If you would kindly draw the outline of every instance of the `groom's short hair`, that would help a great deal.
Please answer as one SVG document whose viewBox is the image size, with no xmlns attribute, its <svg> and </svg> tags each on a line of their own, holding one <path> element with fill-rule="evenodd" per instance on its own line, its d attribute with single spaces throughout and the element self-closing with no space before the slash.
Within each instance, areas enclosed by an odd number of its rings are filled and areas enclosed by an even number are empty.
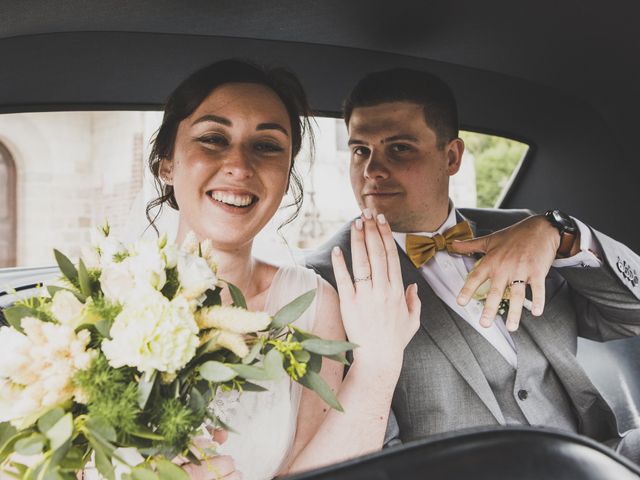
<svg viewBox="0 0 640 480">
<path fill-rule="evenodd" d="M 403 101 L 415 103 L 423 106 L 426 124 L 436 133 L 439 146 L 443 146 L 447 142 L 458 137 L 459 129 L 457 106 L 454 94 L 449 86 L 438 77 L 428 72 L 405 68 L 394 68 L 368 74 L 357 83 L 345 100 L 343 106 L 344 119 L 348 127 L 350 118 L 354 108 L 372 106 L 389 102 L 399 102 Z"/>
</svg>

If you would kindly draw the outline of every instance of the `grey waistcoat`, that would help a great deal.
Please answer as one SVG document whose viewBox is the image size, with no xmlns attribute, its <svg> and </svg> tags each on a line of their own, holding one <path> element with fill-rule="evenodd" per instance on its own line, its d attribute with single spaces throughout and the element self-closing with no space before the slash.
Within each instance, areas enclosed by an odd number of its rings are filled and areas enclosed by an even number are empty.
<svg viewBox="0 0 640 480">
<path fill-rule="evenodd" d="M 514 369 L 494 347 L 468 323 L 457 315 L 452 315 L 456 323 L 483 371 L 499 405 L 507 424 L 547 426 L 577 433 L 577 423 L 571 402 L 564 388 L 546 358 L 524 328 L 510 334 L 516 344 L 518 368 Z"/>
</svg>

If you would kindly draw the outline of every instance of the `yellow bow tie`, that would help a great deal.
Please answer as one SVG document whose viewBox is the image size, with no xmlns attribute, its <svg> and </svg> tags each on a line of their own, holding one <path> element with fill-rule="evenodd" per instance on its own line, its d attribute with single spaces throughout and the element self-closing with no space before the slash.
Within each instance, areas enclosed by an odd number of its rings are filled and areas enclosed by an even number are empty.
<svg viewBox="0 0 640 480">
<path fill-rule="evenodd" d="M 407 254 L 414 265 L 419 268 L 433 257 L 437 251 L 446 250 L 452 254 L 450 247 L 453 240 L 467 240 L 473 238 L 473 233 L 469 224 L 467 221 L 462 221 L 444 232 L 444 234 L 437 234 L 432 237 L 408 234 L 406 237 L 406 248 Z"/>
</svg>

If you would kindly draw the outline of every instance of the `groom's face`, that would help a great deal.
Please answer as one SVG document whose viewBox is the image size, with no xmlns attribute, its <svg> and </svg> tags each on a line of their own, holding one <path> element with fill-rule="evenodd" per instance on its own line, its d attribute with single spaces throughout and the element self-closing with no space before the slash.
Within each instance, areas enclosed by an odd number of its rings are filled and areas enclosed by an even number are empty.
<svg viewBox="0 0 640 480">
<path fill-rule="evenodd" d="M 446 218 L 448 207 L 448 178 L 459 169 L 463 145 L 459 139 L 443 146 L 438 144 L 437 134 L 426 124 L 423 106 L 410 102 L 389 102 L 371 106 L 354 108 L 348 124 L 351 157 L 350 174 L 353 191 L 361 208 L 367 207 L 378 213 L 384 213 L 394 231 L 403 232 L 435 231 Z"/>
</svg>

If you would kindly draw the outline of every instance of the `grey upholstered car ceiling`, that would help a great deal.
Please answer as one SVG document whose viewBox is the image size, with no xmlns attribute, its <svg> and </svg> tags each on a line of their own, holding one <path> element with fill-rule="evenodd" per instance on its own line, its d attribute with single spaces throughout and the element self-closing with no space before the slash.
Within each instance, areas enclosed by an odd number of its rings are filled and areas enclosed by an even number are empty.
<svg viewBox="0 0 640 480">
<path fill-rule="evenodd" d="M 640 68 L 636 22 L 640 8 L 636 0 L 597 2 L 593 0 L 531 1 L 424 0 L 420 1 L 256 0 L 54 0 L 0 0 L 0 112 L 48 109 L 157 107 L 177 81 L 194 69 L 217 58 L 240 56 L 289 65 L 302 76 L 316 110 L 337 113 L 344 93 L 363 72 L 397 65 L 432 69 L 451 83 L 459 99 L 462 123 L 468 127 L 497 132 L 528 141 L 534 146 L 527 169 L 502 205 L 542 210 L 551 206 L 561 207 L 640 249 L 640 234 L 621 222 L 633 213 L 638 169 L 636 140 L 640 107 Z"/>
</svg>

